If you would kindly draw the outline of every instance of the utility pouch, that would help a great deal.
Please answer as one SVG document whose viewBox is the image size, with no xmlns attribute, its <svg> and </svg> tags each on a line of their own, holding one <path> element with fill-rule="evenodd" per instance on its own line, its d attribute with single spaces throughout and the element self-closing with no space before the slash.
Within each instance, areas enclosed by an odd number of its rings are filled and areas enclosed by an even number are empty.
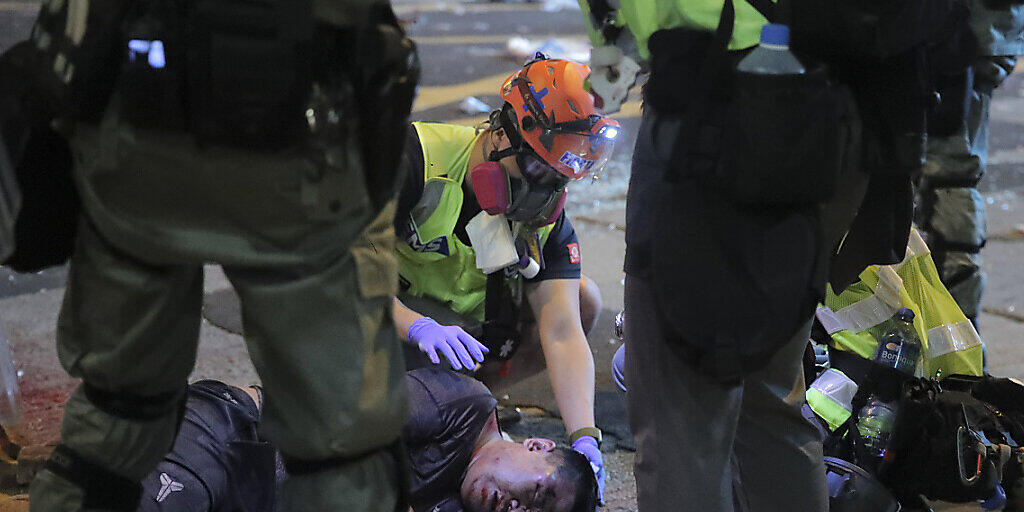
<svg viewBox="0 0 1024 512">
<path fill-rule="evenodd" d="M 92 0 L 88 2 L 69 2 L 61 0 L 47 0 L 41 9 L 32 30 L 31 40 L 42 55 L 35 73 L 35 83 L 41 94 L 51 101 L 54 112 L 67 113 L 74 119 L 87 122 L 98 122 L 105 110 L 115 85 L 121 63 L 121 26 L 132 2 L 128 0 Z"/>
<path fill-rule="evenodd" d="M 722 139 L 721 159 L 714 180 L 734 200 L 745 203 L 820 203 L 829 200 L 834 194 L 843 159 L 843 149 L 849 138 L 851 112 L 844 110 L 848 104 L 842 98 L 844 90 L 833 84 L 824 66 L 804 74 L 794 75 L 761 75 L 737 72 L 734 78 L 734 91 Z"/>
<path fill-rule="evenodd" d="M 648 43 L 652 53 L 652 75 L 646 90 L 647 99 L 659 112 L 683 116 L 686 129 L 680 130 L 673 157 L 675 172 L 666 179 L 678 179 L 685 175 L 722 191 L 727 198 L 740 204 L 767 205 L 824 203 L 833 196 L 853 127 L 855 113 L 847 90 L 835 84 L 825 66 L 812 67 L 808 73 L 789 75 L 765 75 L 739 72 L 734 67 L 742 54 L 727 52 L 727 42 L 731 37 L 734 20 L 734 8 L 730 0 L 723 7 L 718 27 L 712 37 L 693 30 L 678 29 L 655 32 Z"/>
<path fill-rule="evenodd" d="M 657 203 L 655 231 L 660 235 L 652 239 L 652 274 L 658 278 L 652 283 L 661 324 L 668 340 L 684 360 L 692 361 L 697 370 L 724 384 L 739 382 L 745 375 L 767 365 L 777 351 L 796 336 L 804 323 L 809 321 L 823 291 L 826 245 L 822 232 L 819 207 L 810 204 L 799 208 L 755 208 L 736 204 L 714 188 L 704 187 L 691 180 L 665 184 Z"/>
<path fill-rule="evenodd" d="M 13 246 L 13 251 L 1 263 L 19 272 L 32 272 L 66 262 L 73 249 L 80 205 L 72 174 L 72 155 L 66 138 L 51 127 L 54 114 L 44 92 L 37 87 L 39 77 L 31 71 L 43 57 L 30 41 L 15 45 L 0 57 L 0 138 L 9 158 L 8 162 L 0 162 L 0 187 L 5 198 L 0 205 L 4 226 L 11 225 L 13 240 L 9 241 L 8 250 Z"/>
<path fill-rule="evenodd" d="M 400 26 L 389 4 L 385 2 L 376 4 L 370 9 L 371 23 L 361 35 L 358 44 L 362 50 L 357 52 L 353 68 L 360 71 L 356 81 L 360 127 L 359 132 L 367 190 L 375 207 L 379 208 L 387 201 L 396 196 L 401 180 L 396 178 L 409 123 L 409 116 L 420 75 L 420 65 L 415 45 Z"/>
<path fill-rule="evenodd" d="M 129 15 L 123 30 L 124 37 L 122 42 L 123 62 L 120 79 L 121 116 L 131 125 L 146 129 L 183 130 L 186 126 L 185 120 L 187 110 L 183 95 L 184 80 L 186 73 L 183 46 L 184 39 L 180 31 L 184 21 L 177 11 L 164 2 L 144 2 L 136 5 L 137 11 Z"/>
<path fill-rule="evenodd" d="M 864 166 L 870 173 L 909 176 L 918 171 L 924 162 L 926 151 L 926 130 L 930 88 L 926 55 L 922 47 L 886 59 L 870 63 L 850 63 L 845 69 L 844 82 L 849 84 L 854 93 L 864 125 Z"/>
<path fill-rule="evenodd" d="M 250 149 L 277 150 L 302 140 L 308 134 L 304 114 L 311 89 L 311 60 L 314 25 L 311 2 L 307 0 L 295 2 L 248 0 L 197 0 L 191 7 L 184 39 L 187 68 L 186 100 L 189 107 L 189 127 L 199 142 Z"/>
</svg>

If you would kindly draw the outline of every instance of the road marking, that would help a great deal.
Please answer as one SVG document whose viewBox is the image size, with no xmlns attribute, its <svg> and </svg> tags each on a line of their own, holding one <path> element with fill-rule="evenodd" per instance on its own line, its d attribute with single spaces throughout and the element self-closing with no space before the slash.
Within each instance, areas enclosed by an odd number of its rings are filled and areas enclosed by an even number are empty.
<svg viewBox="0 0 1024 512">
<path fill-rule="evenodd" d="M 455 14 L 474 13 L 522 12 L 527 11 L 541 12 L 541 3 L 503 3 L 471 4 L 444 2 L 435 2 L 433 3 L 422 3 L 395 5 L 393 9 L 396 15 L 418 14 L 425 12 L 450 12 Z"/>
<path fill-rule="evenodd" d="M 34 14 L 38 12 L 40 5 L 38 2 L 24 3 L 20 2 L 0 1 L 0 12 L 5 12 L 23 13 Z"/>
<path fill-rule="evenodd" d="M 420 87 L 413 108 L 414 112 L 424 110 L 456 101 L 460 101 L 467 96 L 484 95 L 494 95 L 498 94 L 500 86 L 510 73 L 504 72 L 498 74 L 463 83 L 443 86 Z"/>
<path fill-rule="evenodd" d="M 586 39 L 586 34 L 578 33 L 571 33 L 569 34 L 549 34 L 545 35 L 529 34 L 495 34 L 439 36 L 412 36 L 413 41 L 418 45 L 459 45 L 482 44 L 494 44 L 505 43 L 512 38 L 516 37 L 529 39 L 531 41 L 542 41 L 555 38 L 573 38 Z"/>
</svg>

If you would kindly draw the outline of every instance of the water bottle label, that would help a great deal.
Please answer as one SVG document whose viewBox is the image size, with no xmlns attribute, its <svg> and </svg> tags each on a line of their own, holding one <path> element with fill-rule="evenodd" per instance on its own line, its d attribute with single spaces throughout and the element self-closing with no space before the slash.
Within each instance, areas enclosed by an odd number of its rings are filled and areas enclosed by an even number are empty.
<svg viewBox="0 0 1024 512">
<path fill-rule="evenodd" d="M 877 357 L 877 361 L 888 366 L 896 367 L 899 362 L 901 344 L 893 342 L 887 342 L 880 349 Z"/>
<path fill-rule="evenodd" d="M 886 342 L 879 350 L 876 361 L 891 367 L 897 370 L 911 375 L 915 372 L 919 353 L 916 347 L 909 344 L 892 342 Z"/>
</svg>

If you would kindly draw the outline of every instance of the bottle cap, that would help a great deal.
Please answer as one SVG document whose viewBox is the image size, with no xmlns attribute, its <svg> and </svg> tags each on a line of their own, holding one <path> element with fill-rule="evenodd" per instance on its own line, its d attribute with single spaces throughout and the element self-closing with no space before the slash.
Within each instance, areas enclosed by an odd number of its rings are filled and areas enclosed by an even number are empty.
<svg viewBox="0 0 1024 512">
<path fill-rule="evenodd" d="M 760 44 L 765 44 L 783 46 L 789 46 L 789 40 L 790 30 L 787 25 L 777 24 L 767 24 L 762 27 L 760 39 Z"/>
<path fill-rule="evenodd" d="M 913 322 L 915 315 L 911 309 L 907 308 L 900 308 L 896 313 L 896 317 L 900 320 L 907 322 Z"/>
</svg>

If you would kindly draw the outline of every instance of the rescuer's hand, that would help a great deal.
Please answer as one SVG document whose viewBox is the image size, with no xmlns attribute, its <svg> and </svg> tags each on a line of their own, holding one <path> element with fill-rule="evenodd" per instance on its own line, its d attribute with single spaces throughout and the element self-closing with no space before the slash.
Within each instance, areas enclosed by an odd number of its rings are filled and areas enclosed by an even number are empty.
<svg viewBox="0 0 1024 512">
<path fill-rule="evenodd" d="M 597 440 L 593 437 L 587 435 L 579 438 L 572 445 L 572 449 L 586 456 L 589 461 L 597 479 L 598 487 L 598 501 L 600 505 L 604 505 L 603 495 L 606 475 L 603 463 L 603 457 L 598 446 Z"/>
<path fill-rule="evenodd" d="M 443 326 L 427 316 L 414 321 L 407 331 L 407 339 L 411 342 L 416 343 L 421 351 L 425 353 L 434 364 L 439 364 L 440 360 L 437 351 L 441 351 L 455 370 L 474 368 L 476 362 L 483 362 L 484 355 L 490 351 L 481 343 L 458 326 Z"/>
<path fill-rule="evenodd" d="M 602 114 L 609 114 L 619 111 L 622 104 L 627 98 L 629 90 L 635 83 L 641 68 L 633 59 L 624 55 L 621 49 L 615 46 L 606 45 L 592 49 L 590 62 L 591 70 L 589 80 L 595 99 L 595 105 Z"/>
</svg>

